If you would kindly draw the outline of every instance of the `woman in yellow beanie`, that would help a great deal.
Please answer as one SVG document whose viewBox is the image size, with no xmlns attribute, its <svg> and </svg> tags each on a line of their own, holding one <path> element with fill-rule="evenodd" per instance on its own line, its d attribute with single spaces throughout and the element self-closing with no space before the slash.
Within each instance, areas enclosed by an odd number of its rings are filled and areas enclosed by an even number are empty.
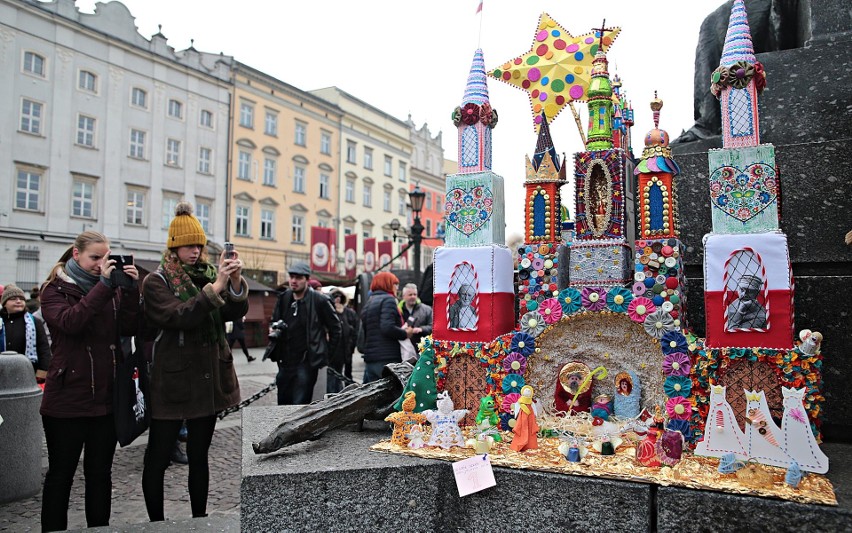
<svg viewBox="0 0 852 533">
<path fill-rule="evenodd" d="M 147 277 L 143 284 L 144 310 L 147 320 L 159 329 L 153 348 L 150 378 L 151 421 L 142 482 L 147 511 L 151 521 L 164 521 L 163 496 L 165 471 L 183 420 L 187 423 L 188 438 L 186 450 L 189 462 L 189 492 L 193 517 L 206 516 L 209 476 L 208 453 L 215 427 L 217 413 L 240 402 L 240 393 L 231 352 L 226 340 L 224 322 L 241 320 L 248 310 L 248 286 L 241 276 L 242 264 L 235 252 L 233 257 L 220 256 L 218 269 L 208 262 L 205 250 L 207 239 L 200 222 L 193 216 L 191 205 L 181 201 L 176 207 L 175 216 L 169 227 L 167 246 L 158 270 Z"/>
</svg>

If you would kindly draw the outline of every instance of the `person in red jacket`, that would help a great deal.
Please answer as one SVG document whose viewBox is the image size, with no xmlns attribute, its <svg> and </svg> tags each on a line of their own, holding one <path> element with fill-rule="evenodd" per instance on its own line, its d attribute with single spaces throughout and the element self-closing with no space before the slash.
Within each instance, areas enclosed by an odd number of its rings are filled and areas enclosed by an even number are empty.
<svg viewBox="0 0 852 533">
<path fill-rule="evenodd" d="M 48 452 L 48 470 L 44 481 L 41 520 L 44 532 L 67 529 L 67 513 L 73 479 L 81 453 L 84 449 L 85 510 L 88 527 L 108 526 L 111 510 L 111 469 L 117 439 L 113 414 L 113 390 L 115 362 L 120 350 L 119 337 L 136 335 L 139 304 L 138 273 L 134 265 L 125 265 L 122 270 L 133 280 L 132 287 L 117 287 L 111 279 L 116 263 L 109 259 L 109 240 L 99 232 L 87 231 L 79 235 L 51 272 L 41 291 L 42 314 L 52 336 L 52 351 L 40 413 L 42 417 Z"/>
</svg>

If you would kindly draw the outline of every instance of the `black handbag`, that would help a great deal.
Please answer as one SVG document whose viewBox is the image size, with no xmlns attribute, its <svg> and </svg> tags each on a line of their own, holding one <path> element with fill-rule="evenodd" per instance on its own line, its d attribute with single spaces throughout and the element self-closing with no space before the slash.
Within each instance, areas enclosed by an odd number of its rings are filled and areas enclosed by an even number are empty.
<svg viewBox="0 0 852 533">
<path fill-rule="evenodd" d="M 142 354 L 142 350 L 139 346 L 133 353 L 126 356 L 119 355 L 116 362 L 113 402 L 113 410 L 117 439 L 121 447 L 127 446 L 149 428 L 150 414 L 148 406 L 149 380 L 147 363 Z M 141 338 L 137 337 L 137 342 L 141 342 Z"/>
</svg>

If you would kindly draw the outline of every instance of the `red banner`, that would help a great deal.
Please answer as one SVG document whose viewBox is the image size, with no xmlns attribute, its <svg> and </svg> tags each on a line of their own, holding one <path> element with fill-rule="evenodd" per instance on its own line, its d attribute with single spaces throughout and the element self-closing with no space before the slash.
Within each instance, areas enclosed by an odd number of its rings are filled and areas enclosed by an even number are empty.
<svg viewBox="0 0 852 533">
<path fill-rule="evenodd" d="M 333 229 L 314 226 L 311 229 L 311 249 L 310 260 L 312 272 L 334 272 L 333 267 L 332 253 L 336 253 L 334 242 L 334 233 Z"/>
<path fill-rule="evenodd" d="M 376 262 L 376 238 L 366 238 L 363 243 L 364 249 L 364 268 L 365 272 L 371 272 L 375 271 L 377 267 Z"/>
<path fill-rule="evenodd" d="M 390 261 L 393 256 L 393 242 L 389 240 L 378 242 L 378 264 L 377 268 L 383 267 L 387 265 L 388 270 L 392 269 L 392 265 L 389 265 Z"/>
<path fill-rule="evenodd" d="M 400 269 L 405 270 L 409 269 L 409 262 L 408 258 L 409 252 L 407 251 L 400 256 L 399 261 Z M 407 243 L 399 243 L 399 252 L 403 251 L 407 245 Z"/>
<path fill-rule="evenodd" d="M 355 279 L 357 268 L 357 234 L 344 235 L 344 260 L 345 274 L 348 279 Z"/>
</svg>

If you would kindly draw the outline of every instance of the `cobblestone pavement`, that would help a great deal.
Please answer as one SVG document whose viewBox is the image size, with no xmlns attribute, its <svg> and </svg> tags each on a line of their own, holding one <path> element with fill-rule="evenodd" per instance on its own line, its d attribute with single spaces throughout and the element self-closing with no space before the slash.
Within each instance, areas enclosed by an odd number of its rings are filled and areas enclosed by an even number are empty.
<svg viewBox="0 0 852 533">
<path fill-rule="evenodd" d="M 210 473 L 210 486 L 207 511 L 211 515 L 240 515 L 241 446 L 241 415 L 234 412 L 218 423 L 209 453 Z M 130 447 L 116 449 L 112 473 L 113 485 L 112 511 L 110 526 L 119 527 L 148 521 L 141 485 L 142 468 L 148 433 L 141 435 Z M 41 493 L 33 497 L 0 505 L 0 531 L 40 531 Z M 165 473 L 165 514 L 168 519 L 182 519 L 192 517 L 187 488 L 187 465 L 172 465 Z M 278 366 L 271 362 L 261 362 L 262 347 L 249 350 L 259 360 L 248 365 L 242 354 L 234 354 L 243 398 L 248 398 L 273 381 Z M 81 458 L 72 490 L 68 516 L 69 529 L 86 528 L 84 508 L 84 483 Z M 267 406 L 277 404 L 274 390 L 253 404 Z M 46 447 L 43 446 L 42 479 L 46 471 L 47 461 Z M 361 370 L 364 363 L 359 361 Z"/>
</svg>

